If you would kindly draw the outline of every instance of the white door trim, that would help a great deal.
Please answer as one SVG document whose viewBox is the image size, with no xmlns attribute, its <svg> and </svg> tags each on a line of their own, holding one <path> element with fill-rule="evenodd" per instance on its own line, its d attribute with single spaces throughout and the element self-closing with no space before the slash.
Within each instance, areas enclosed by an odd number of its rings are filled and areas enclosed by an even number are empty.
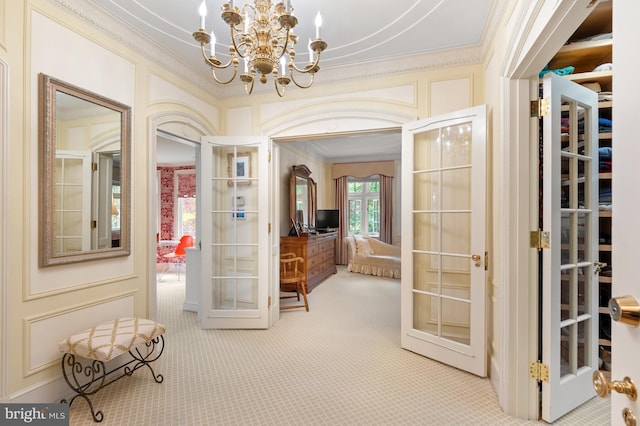
<svg viewBox="0 0 640 426">
<path fill-rule="evenodd" d="M 495 271 L 496 281 L 500 283 L 498 296 L 501 322 L 504 326 L 499 337 L 500 347 L 499 351 L 503 356 L 498 368 L 499 383 L 493 382 L 498 392 L 499 402 L 505 413 L 519 418 L 538 419 L 538 390 L 536 382 L 529 378 L 528 364 L 537 357 L 537 262 L 529 246 L 529 232 L 537 221 L 537 165 L 533 168 L 533 159 L 537 158 L 537 131 L 535 139 L 530 114 L 530 93 L 536 93 L 532 88 L 537 86 L 537 75 L 586 17 L 591 9 L 586 9 L 591 0 L 554 1 L 533 0 L 521 2 L 516 29 L 512 36 L 501 72 L 502 98 L 500 104 L 502 121 L 498 133 L 503 137 L 494 142 L 494 151 L 503 155 L 499 162 L 506 165 L 495 178 L 502 186 L 500 190 L 502 200 L 498 204 L 495 213 L 503 232 L 498 238 L 506 242 L 495 255 L 503 260 L 500 269 Z"/>
<path fill-rule="evenodd" d="M 157 163 L 157 133 L 162 124 L 176 123 L 180 124 L 194 131 L 198 138 L 205 135 L 211 135 L 216 134 L 210 127 L 195 118 L 195 113 L 192 117 L 184 113 L 171 110 L 166 111 L 154 114 L 149 117 L 147 130 L 148 138 L 148 160 L 149 168 L 147 172 L 148 178 L 148 185 L 155 185 L 156 181 Z M 151 187 L 147 189 L 148 202 L 147 204 L 149 209 L 148 214 L 148 263 L 147 267 L 148 281 L 148 317 L 153 319 L 157 318 L 157 286 L 156 263 L 156 255 L 157 245 L 155 239 L 158 226 L 156 213 L 158 210 L 158 199 L 155 188 Z M 199 178 L 199 172 L 196 177 L 197 181 L 197 187 L 200 188 Z M 195 161 L 200 161 L 197 157 Z"/>
</svg>

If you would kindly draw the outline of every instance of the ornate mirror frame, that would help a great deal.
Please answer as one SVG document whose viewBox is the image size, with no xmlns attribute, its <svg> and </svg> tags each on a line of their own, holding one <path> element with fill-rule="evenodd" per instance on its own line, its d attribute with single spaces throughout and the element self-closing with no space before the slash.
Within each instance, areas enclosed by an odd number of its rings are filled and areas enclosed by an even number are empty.
<svg viewBox="0 0 640 426">
<path fill-rule="evenodd" d="M 131 107 L 41 73 L 39 79 L 39 228 L 40 256 L 39 263 L 41 267 L 111 258 L 130 255 L 130 199 L 131 183 L 130 179 L 131 157 Z M 57 96 L 79 105 L 78 112 L 82 112 L 75 121 L 92 130 L 90 135 L 85 131 L 79 138 L 84 147 L 82 151 L 62 150 L 59 136 L 63 130 L 58 128 L 58 118 L 65 114 L 57 103 Z M 84 162 L 80 173 L 77 165 L 74 172 L 79 178 L 72 184 L 65 176 L 73 174 L 71 166 L 67 174 L 62 158 L 63 154 L 80 152 Z M 101 118 L 91 117 L 91 110 L 98 110 Z M 74 231 L 66 233 L 67 223 L 73 223 Z M 74 238 L 78 241 L 67 244 L 62 240 Z M 108 165 L 103 172 L 98 171 L 103 162 Z M 62 219 L 75 215 L 84 219 Z M 60 206 L 66 204 L 71 205 L 66 211 Z M 75 185 L 75 189 L 64 190 Z M 99 229 L 103 234 L 98 238 Z M 76 202 L 81 197 L 84 201 Z"/>
<path fill-rule="evenodd" d="M 311 172 L 306 165 L 293 165 L 290 175 L 290 219 L 291 223 L 302 224 L 308 227 L 315 227 L 316 205 L 316 184 L 310 176 Z M 298 191 L 297 190 L 298 183 L 303 181 L 305 182 L 306 194 L 300 194 L 301 201 L 308 211 L 304 212 L 302 218 L 298 217 L 297 210 Z"/>
</svg>

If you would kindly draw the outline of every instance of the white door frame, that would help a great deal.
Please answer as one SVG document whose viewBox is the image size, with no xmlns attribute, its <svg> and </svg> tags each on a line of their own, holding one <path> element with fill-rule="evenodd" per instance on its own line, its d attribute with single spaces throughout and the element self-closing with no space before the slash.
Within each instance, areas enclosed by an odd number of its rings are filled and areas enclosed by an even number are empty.
<svg viewBox="0 0 640 426">
<path fill-rule="evenodd" d="M 170 111 L 154 114 L 149 117 L 147 131 L 148 137 L 149 155 L 148 160 L 149 168 L 147 171 L 148 186 L 147 191 L 149 213 L 148 228 L 148 279 L 148 317 L 153 319 L 157 318 L 157 290 L 156 257 L 157 244 L 155 238 L 158 226 L 157 220 L 158 202 L 158 198 L 154 186 L 156 182 L 157 162 L 157 133 L 160 127 L 164 124 L 178 123 L 192 130 L 198 136 L 198 142 L 194 142 L 199 145 L 199 137 L 206 135 L 212 135 L 216 133 L 204 123 L 198 120 L 195 113 L 191 116 L 186 115 L 182 112 Z M 196 176 L 197 182 L 197 187 L 200 188 L 200 177 L 198 172 Z"/>
<path fill-rule="evenodd" d="M 495 272 L 501 284 L 499 291 L 501 332 L 498 353 L 504 354 L 497 373 L 499 381 L 493 382 L 505 413 L 521 418 L 538 419 L 539 396 L 537 382 L 529 378 L 528 363 L 537 359 L 537 335 L 538 331 L 537 304 L 537 262 L 535 250 L 529 249 L 529 231 L 537 228 L 538 177 L 537 162 L 537 121 L 530 118 L 531 93 L 537 93 L 537 75 L 591 11 L 587 7 L 591 0 L 576 0 L 559 2 L 540 0 L 523 2 L 519 15 L 518 29 L 511 40 L 505 62 L 500 72 L 502 95 L 500 104 L 502 121 L 495 134 L 502 134 L 502 138 L 496 141 L 495 150 L 503 157 L 496 163 L 508 165 L 493 178 L 501 185 L 498 189 L 503 198 L 495 212 L 495 221 L 502 226 L 501 240 L 509 242 L 501 246 L 496 256 L 502 259 L 501 269 Z"/>
</svg>

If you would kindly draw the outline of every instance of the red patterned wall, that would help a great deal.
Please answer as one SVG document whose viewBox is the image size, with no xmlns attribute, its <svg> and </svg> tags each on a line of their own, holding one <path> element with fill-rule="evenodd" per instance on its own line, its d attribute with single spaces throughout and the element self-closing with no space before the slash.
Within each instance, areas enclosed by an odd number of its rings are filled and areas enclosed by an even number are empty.
<svg viewBox="0 0 640 426">
<path fill-rule="evenodd" d="M 160 213 L 159 222 L 160 231 L 159 240 L 177 240 L 180 236 L 174 236 L 174 209 L 175 203 L 174 194 L 175 172 L 178 170 L 195 170 L 195 166 L 183 166 L 181 167 L 159 167 L 156 169 L 160 172 L 159 187 L 159 199 Z M 178 196 L 194 196 L 196 193 L 196 183 L 195 173 L 188 174 L 178 174 Z M 173 251 L 176 247 L 170 246 L 157 247 L 158 257 L 161 258 L 163 254 Z"/>
</svg>

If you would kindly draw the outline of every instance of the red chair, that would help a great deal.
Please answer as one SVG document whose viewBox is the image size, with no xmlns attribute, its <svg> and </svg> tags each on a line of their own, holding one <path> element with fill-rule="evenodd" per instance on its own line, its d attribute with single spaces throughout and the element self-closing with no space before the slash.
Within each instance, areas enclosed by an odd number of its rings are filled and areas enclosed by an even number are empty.
<svg viewBox="0 0 640 426">
<path fill-rule="evenodd" d="M 186 254 L 185 248 L 192 247 L 194 246 L 193 236 L 188 235 L 183 235 L 180 240 L 174 251 L 170 253 L 163 255 L 164 258 L 169 260 L 169 261 L 177 266 L 185 264 L 185 260 Z M 178 273 L 178 280 L 180 280 L 180 271 L 177 267 Z"/>
</svg>

